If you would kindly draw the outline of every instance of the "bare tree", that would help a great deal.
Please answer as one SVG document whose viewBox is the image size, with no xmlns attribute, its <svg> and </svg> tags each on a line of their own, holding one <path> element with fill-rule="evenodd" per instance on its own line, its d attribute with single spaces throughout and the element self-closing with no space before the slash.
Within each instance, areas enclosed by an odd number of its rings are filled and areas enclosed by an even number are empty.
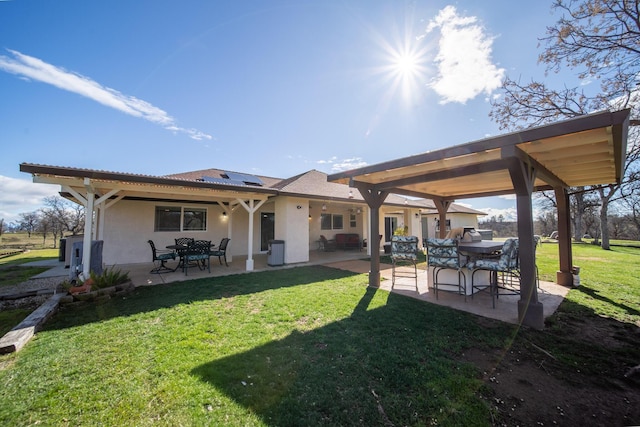
<svg viewBox="0 0 640 427">
<path fill-rule="evenodd" d="M 639 104 L 638 79 L 640 72 L 640 9 L 637 0 L 556 0 L 552 8 L 563 15 L 552 27 L 548 27 L 546 36 L 540 40 L 545 47 L 537 60 L 546 66 L 547 72 L 557 72 L 568 69 L 576 70 L 578 78 L 597 80 L 600 84 L 600 91 L 595 94 L 588 94 L 582 89 L 567 87 L 557 90 L 536 81 L 525 83 L 507 78 L 503 84 L 504 96 L 493 102 L 490 117 L 499 124 L 501 129 L 518 129 L 529 126 L 535 126 L 566 118 L 574 117 L 598 110 L 634 108 Z M 617 185 L 595 186 L 585 189 L 596 193 L 600 200 L 600 228 L 603 249 L 609 249 L 608 213 L 610 204 L 622 195 L 624 186 L 632 185 L 635 176 L 628 173 L 639 159 L 640 139 L 637 131 L 630 131 L 628 149 L 623 182 Z M 573 235 L 580 238 L 582 232 L 581 209 L 573 212 L 578 223 Z M 640 124 L 637 120 L 632 120 L 632 124 Z M 573 190 L 576 195 L 584 192 Z"/>
<path fill-rule="evenodd" d="M 546 211 L 541 213 L 538 217 L 536 222 L 538 227 L 537 228 L 537 233 L 544 236 L 549 236 L 553 231 L 557 230 L 557 218 L 554 212 Z"/>
<path fill-rule="evenodd" d="M 628 189 L 628 191 L 621 200 L 621 204 L 625 207 L 626 215 L 630 224 L 635 228 L 635 238 L 640 240 L 640 180 L 636 180 L 633 186 Z M 634 172 L 639 175 L 640 175 L 640 172 Z"/>
<path fill-rule="evenodd" d="M 19 228 L 24 231 L 28 232 L 28 238 L 31 238 L 31 234 L 37 230 L 38 224 L 40 220 L 38 212 L 33 212 L 27 213 L 19 213 Z"/>
<path fill-rule="evenodd" d="M 43 208 L 40 210 L 42 222 L 47 224 L 41 228 L 46 228 L 47 232 L 52 234 L 54 242 L 53 247 L 57 249 L 57 244 L 60 236 L 61 238 L 66 230 L 66 225 L 62 222 L 60 220 L 56 212 L 51 209 Z"/>
<path fill-rule="evenodd" d="M 49 233 L 52 225 L 51 222 L 50 218 L 46 217 L 45 215 L 41 215 L 40 220 L 37 227 L 37 231 L 42 235 L 43 239 L 43 248 L 46 247 L 46 240 L 47 236 Z"/>
<path fill-rule="evenodd" d="M 47 215 L 55 219 L 56 228 L 58 232 L 70 231 L 74 236 L 84 229 L 84 222 L 85 214 L 83 206 L 69 202 L 64 198 L 57 196 L 52 196 L 44 199 Z"/>
</svg>

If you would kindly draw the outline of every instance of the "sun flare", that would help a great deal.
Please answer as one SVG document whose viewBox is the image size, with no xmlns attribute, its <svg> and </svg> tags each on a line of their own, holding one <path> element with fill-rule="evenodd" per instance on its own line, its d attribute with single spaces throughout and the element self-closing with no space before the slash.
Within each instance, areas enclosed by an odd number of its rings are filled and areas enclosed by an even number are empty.
<svg viewBox="0 0 640 427">
<path fill-rule="evenodd" d="M 389 39 L 378 37 L 377 41 L 381 49 L 380 64 L 377 71 L 389 85 L 387 95 L 389 99 L 398 96 L 407 105 L 414 105 L 417 100 L 421 98 L 424 93 L 423 89 L 428 82 L 430 50 L 431 46 L 421 38 L 416 38 L 408 34 L 403 37 Z"/>
<path fill-rule="evenodd" d="M 396 71 L 401 75 L 416 75 L 419 71 L 420 67 L 419 58 L 418 58 L 411 54 L 402 54 L 394 58 L 395 63 L 393 65 Z"/>
</svg>

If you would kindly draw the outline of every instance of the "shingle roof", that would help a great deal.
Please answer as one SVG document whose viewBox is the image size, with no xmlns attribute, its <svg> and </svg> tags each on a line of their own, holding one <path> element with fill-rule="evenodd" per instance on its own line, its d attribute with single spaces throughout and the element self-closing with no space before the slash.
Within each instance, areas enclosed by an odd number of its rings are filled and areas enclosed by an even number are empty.
<svg viewBox="0 0 640 427">
<path fill-rule="evenodd" d="M 212 168 L 210 169 L 206 169 L 186 172 L 166 175 L 164 177 L 170 178 L 183 179 L 193 181 L 200 181 L 204 177 L 210 177 L 224 179 L 227 172 L 230 172 L 247 175 L 244 173 L 236 172 Z M 261 179 L 264 188 L 275 188 L 274 185 L 283 180 L 280 178 L 276 178 L 259 175 L 254 175 Z"/>
</svg>

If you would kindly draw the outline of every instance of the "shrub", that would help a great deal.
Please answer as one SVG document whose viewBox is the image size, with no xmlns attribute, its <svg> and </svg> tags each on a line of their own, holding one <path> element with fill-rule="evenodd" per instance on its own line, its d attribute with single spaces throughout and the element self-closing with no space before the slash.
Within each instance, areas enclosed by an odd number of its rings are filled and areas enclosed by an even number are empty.
<svg viewBox="0 0 640 427">
<path fill-rule="evenodd" d="M 93 282 L 91 286 L 95 289 L 97 289 L 115 286 L 126 282 L 130 280 L 127 272 L 122 272 L 121 270 L 114 267 L 110 267 L 105 269 L 100 275 L 96 274 L 92 271 L 90 273 L 90 277 Z"/>
<path fill-rule="evenodd" d="M 403 236 L 407 236 L 409 227 L 405 225 L 404 227 L 399 227 L 395 229 L 393 235 Z"/>
</svg>

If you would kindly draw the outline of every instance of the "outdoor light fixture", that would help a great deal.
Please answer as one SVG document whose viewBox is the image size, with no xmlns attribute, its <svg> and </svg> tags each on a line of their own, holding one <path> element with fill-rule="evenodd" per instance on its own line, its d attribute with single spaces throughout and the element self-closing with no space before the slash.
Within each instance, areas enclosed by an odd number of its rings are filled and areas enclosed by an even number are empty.
<svg viewBox="0 0 640 427">
<path fill-rule="evenodd" d="M 326 204 L 323 203 L 322 206 L 322 210 L 325 211 L 326 211 Z"/>
<path fill-rule="evenodd" d="M 227 215 L 226 211 L 223 211 L 222 215 L 224 216 L 222 217 L 226 217 Z"/>
</svg>

